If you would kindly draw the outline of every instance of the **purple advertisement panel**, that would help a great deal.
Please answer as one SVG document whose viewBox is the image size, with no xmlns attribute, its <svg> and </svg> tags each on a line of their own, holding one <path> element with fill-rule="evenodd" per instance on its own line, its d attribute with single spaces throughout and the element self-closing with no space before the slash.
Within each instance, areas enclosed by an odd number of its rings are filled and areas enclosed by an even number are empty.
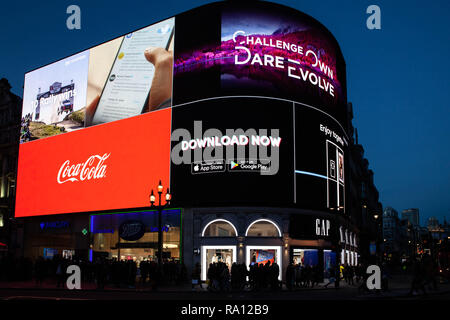
<svg viewBox="0 0 450 320">
<path fill-rule="evenodd" d="M 259 87 L 267 94 L 290 98 L 302 102 L 304 96 L 315 97 L 321 106 L 328 105 L 335 105 L 343 98 L 342 89 L 336 66 L 336 54 L 334 46 L 323 32 L 309 21 L 291 15 L 273 11 L 241 9 L 227 9 L 222 13 L 221 43 L 220 52 L 215 56 L 220 58 L 222 66 L 221 80 L 223 89 L 228 92 L 231 88 L 248 89 Z"/>
<path fill-rule="evenodd" d="M 208 32 L 192 29 L 191 33 L 201 34 L 202 41 L 192 41 L 178 48 L 175 60 L 175 79 L 179 81 L 178 103 L 183 103 L 220 96 L 260 96 L 284 99 L 323 111 L 345 126 L 346 122 L 346 84 L 345 63 L 338 45 L 331 33 L 316 20 L 298 11 L 282 6 L 269 3 L 260 2 L 240 4 L 227 3 L 206 13 L 211 26 Z M 197 93 L 195 88 L 185 93 L 183 86 L 199 83 L 206 93 Z"/>
</svg>

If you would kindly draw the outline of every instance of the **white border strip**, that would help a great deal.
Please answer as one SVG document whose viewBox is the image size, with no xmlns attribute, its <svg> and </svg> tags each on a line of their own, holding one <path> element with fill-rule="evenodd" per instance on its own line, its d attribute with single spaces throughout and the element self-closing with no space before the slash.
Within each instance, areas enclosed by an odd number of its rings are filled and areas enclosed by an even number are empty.
<svg viewBox="0 0 450 320">
<path fill-rule="evenodd" d="M 317 177 L 328 180 L 328 177 L 318 174 L 310 172 L 305 171 L 295 170 L 295 173 L 300 174 L 308 175 Z"/>
<path fill-rule="evenodd" d="M 291 100 L 281 98 L 262 96 L 242 95 L 238 95 L 236 96 L 223 96 L 206 98 L 174 105 L 171 107 L 173 108 L 181 106 L 188 105 L 193 103 L 214 100 L 218 99 L 235 98 L 256 98 L 269 99 L 283 101 L 287 102 L 291 102 L 308 107 L 318 111 L 328 116 L 336 122 L 342 130 L 346 138 L 349 139 L 347 135 L 347 133 L 339 122 L 339 121 L 329 114 L 322 110 L 318 108 L 311 106 L 307 104 Z"/>
<path fill-rule="evenodd" d="M 281 236 L 282 238 L 282 234 L 280 229 L 276 223 L 271 220 L 267 219 L 258 219 L 254 221 L 248 226 L 248 227 L 245 233 L 246 238 L 248 236 L 248 232 L 252 225 L 258 222 L 268 222 L 272 224 L 276 227 L 277 230 L 280 238 Z"/>
<path fill-rule="evenodd" d="M 233 228 L 235 232 L 235 236 L 232 237 L 237 237 L 238 235 L 237 229 L 235 227 L 230 221 L 223 219 L 216 219 L 211 221 L 203 228 L 203 230 L 201 236 L 204 237 L 204 234 L 209 225 L 210 225 L 215 222 L 222 221 L 220 222 L 225 222 L 231 225 Z"/>
</svg>

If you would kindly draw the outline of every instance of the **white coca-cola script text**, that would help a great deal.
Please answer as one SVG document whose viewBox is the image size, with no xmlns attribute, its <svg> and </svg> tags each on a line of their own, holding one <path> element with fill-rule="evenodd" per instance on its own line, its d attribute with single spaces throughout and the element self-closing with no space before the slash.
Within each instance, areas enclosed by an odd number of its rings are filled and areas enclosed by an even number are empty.
<svg viewBox="0 0 450 320">
<path fill-rule="evenodd" d="M 105 162 L 109 157 L 111 153 L 106 153 L 102 156 L 98 155 L 93 155 L 88 158 L 84 163 L 72 164 L 67 160 L 63 163 L 59 170 L 57 178 L 57 182 L 60 184 L 70 181 L 71 182 L 80 181 L 103 178 L 106 176 L 106 172 L 107 166 Z"/>
</svg>

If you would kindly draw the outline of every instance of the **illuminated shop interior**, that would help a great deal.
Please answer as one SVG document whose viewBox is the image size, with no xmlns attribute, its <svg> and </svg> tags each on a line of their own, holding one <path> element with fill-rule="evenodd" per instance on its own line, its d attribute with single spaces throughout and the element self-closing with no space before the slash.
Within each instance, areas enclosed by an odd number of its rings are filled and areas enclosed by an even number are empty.
<svg viewBox="0 0 450 320">
<path fill-rule="evenodd" d="M 145 260 L 152 261 L 157 261 L 158 239 L 158 211 L 145 211 L 141 212 L 110 214 L 91 215 L 90 220 L 90 226 L 92 237 L 90 257 L 90 261 L 94 261 L 101 256 L 108 259 L 116 259 L 120 256 L 120 260 L 132 260 L 138 263 Z M 163 246 L 163 259 L 166 261 L 181 261 L 181 210 L 178 209 L 170 210 L 164 210 L 162 214 Z M 145 227 L 145 233 L 141 238 L 135 241 L 129 241 L 122 239 L 119 235 L 119 226 L 123 223 L 129 221 L 141 221 Z"/>
</svg>

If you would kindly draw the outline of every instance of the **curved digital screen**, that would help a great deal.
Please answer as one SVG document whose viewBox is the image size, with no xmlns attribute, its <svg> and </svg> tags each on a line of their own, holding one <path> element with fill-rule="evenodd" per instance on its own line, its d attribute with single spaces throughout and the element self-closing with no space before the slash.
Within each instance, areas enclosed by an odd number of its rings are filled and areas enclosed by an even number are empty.
<svg viewBox="0 0 450 320">
<path fill-rule="evenodd" d="M 250 3 L 225 3 L 200 8 L 177 16 L 177 26 L 175 36 L 173 116 L 172 121 L 172 156 L 171 179 L 174 189 L 174 199 L 194 206 L 225 205 L 292 206 L 311 209 L 345 211 L 346 151 L 349 142 L 345 132 L 347 120 L 345 63 L 338 45 L 331 33 L 313 18 L 290 8 L 265 2 Z"/>
<path fill-rule="evenodd" d="M 174 89 L 176 93 L 174 105 L 217 96 L 252 96 L 275 97 L 304 104 L 324 111 L 345 126 L 346 120 L 346 82 L 345 63 L 338 45 L 331 33 L 314 19 L 300 12 L 286 7 L 268 3 L 254 3 L 250 4 L 226 4 L 196 10 L 177 17 L 177 24 L 185 24 L 176 30 L 176 38 L 181 40 L 176 42 L 174 69 L 175 78 Z M 193 85 L 197 83 L 202 86 Z"/>
</svg>

